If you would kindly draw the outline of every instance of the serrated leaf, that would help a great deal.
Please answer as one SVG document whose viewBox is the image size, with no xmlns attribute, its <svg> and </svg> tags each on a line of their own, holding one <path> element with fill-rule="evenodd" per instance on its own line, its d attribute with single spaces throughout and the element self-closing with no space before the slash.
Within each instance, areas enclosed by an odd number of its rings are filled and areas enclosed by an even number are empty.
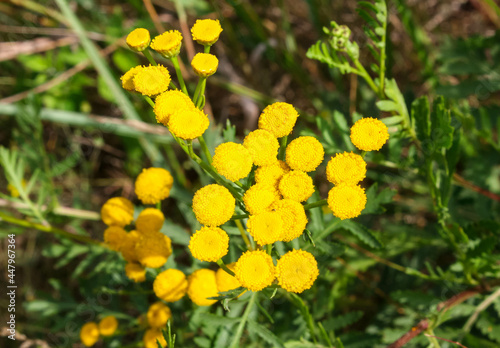
<svg viewBox="0 0 500 348">
<path fill-rule="evenodd" d="M 357 237 L 363 242 L 367 245 L 375 249 L 382 248 L 382 243 L 378 239 L 373 232 L 364 226 L 351 220 L 342 220 L 339 225 L 342 229 L 343 228 L 347 230 Z"/>
<path fill-rule="evenodd" d="M 396 192 L 395 190 L 388 188 L 384 188 L 381 192 L 377 193 L 378 189 L 378 183 L 375 183 L 366 191 L 367 201 L 365 208 L 361 214 L 379 214 L 385 212 L 385 208 L 381 205 L 391 203 Z"/>
<path fill-rule="evenodd" d="M 431 114 L 431 125 L 432 129 L 431 134 L 431 140 L 435 143 L 435 148 L 439 148 L 443 147 L 448 149 L 452 146 L 454 129 L 451 125 L 451 119 L 450 110 L 447 110 L 446 107 L 444 97 L 440 96 L 435 101 L 433 106 L 433 110 Z"/>
<path fill-rule="evenodd" d="M 413 126 L 416 132 L 418 139 L 422 142 L 429 138 L 430 136 L 431 123 L 430 116 L 430 106 L 427 97 L 423 96 L 414 101 L 411 106 L 411 114 Z"/>
<path fill-rule="evenodd" d="M 356 322 L 363 317 L 364 313 L 361 311 L 354 311 L 342 315 L 336 316 L 325 321 L 323 323 L 324 328 L 328 331 L 335 331 L 341 329 L 350 325 Z"/>
<path fill-rule="evenodd" d="M 284 343 L 283 341 L 272 332 L 263 326 L 252 320 L 248 320 L 248 330 L 259 336 L 264 340 L 269 343 L 273 345 L 273 347 L 285 348 Z"/>
</svg>

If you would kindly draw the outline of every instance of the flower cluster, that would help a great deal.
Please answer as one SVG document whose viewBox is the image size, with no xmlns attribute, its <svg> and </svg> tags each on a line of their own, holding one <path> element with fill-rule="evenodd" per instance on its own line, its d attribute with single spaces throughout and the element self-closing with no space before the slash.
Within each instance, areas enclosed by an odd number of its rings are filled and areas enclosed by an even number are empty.
<svg viewBox="0 0 500 348">
<path fill-rule="evenodd" d="M 88 322 L 81 327 L 80 334 L 80 339 L 85 346 L 90 347 L 94 345 L 98 341 L 101 336 L 112 336 L 116 331 L 118 327 L 118 323 L 117 319 L 113 316 L 105 316 L 99 323 L 93 322 Z"/>
</svg>

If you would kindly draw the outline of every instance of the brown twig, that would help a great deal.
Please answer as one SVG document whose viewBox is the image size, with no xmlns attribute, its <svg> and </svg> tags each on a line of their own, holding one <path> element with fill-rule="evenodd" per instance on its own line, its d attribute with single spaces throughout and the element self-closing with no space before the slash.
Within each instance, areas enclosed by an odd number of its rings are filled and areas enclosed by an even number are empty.
<svg viewBox="0 0 500 348">
<path fill-rule="evenodd" d="M 470 298 L 479 294 L 490 290 L 494 286 L 500 284 L 500 280 L 496 280 L 488 284 L 477 286 L 468 290 L 466 290 L 454 296 L 449 299 L 438 304 L 437 309 L 439 312 L 443 313 L 455 306 L 465 301 Z M 426 318 L 420 321 L 417 325 L 413 327 L 396 341 L 389 345 L 387 348 L 399 348 L 403 347 L 413 339 L 424 331 L 429 327 L 430 320 Z"/>
<path fill-rule="evenodd" d="M 31 54 L 43 52 L 51 50 L 59 47 L 66 46 L 74 44 L 78 42 L 78 38 L 74 37 L 65 37 L 55 40 L 47 38 L 37 38 L 32 40 L 22 41 L 8 42 L 4 42 L 0 43 L 0 62 L 12 59 L 22 54 Z"/>
<path fill-rule="evenodd" d="M 500 195 L 498 195 L 480 187 L 468 181 L 456 173 L 454 173 L 453 178 L 457 183 L 465 188 L 467 188 L 485 196 L 496 201 L 500 201 Z"/>
<path fill-rule="evenodd" d="M 151 1 L 152 0 L 143 0 L 143 2 L 151 18 L 158 33 L 161 34 L 166 31 L 165 30 L 165 29 L 161 22 L 157 12 L 156 11 Z"/>
</svg>

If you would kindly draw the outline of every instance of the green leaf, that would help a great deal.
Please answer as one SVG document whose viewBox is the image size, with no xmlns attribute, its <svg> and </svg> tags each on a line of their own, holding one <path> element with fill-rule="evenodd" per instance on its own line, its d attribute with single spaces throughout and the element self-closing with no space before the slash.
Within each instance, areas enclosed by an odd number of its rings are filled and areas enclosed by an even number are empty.
<svg viewBox="0 0 500 348">
<path fill-rule="evenodd" d="M 235 318 L 227 317 L 209 313 L 200 313 L 199 318 L 203 323 L 207 325 L 218 326 L 226 326 L 235 324 L 239 322 L 241 318 Z"/>
<path fill-rule="evenodd" d="M 359 320 L 363 317 L 364 313 L 361 311 L 354 311 L 345 314 L 333 317 L 323 322 L 323 325 L 327 331 L 335 331 L 351 325 Z"/>
<path fill-rule="evenodd" d="M 398 105 L 394 102 L 390 100 L 381 100 L 376 103 L 377 107 L 382 111 L 390 112 L 393 111 L 397 111 L 398 109 Z"/>
<path fill-rule="evenodd" d="M 411 106 L 412 127 L 415 129 L 418 139 L 423 142 L 430 137 L 431 122 L 430 117 L 430 107 L 428 99 L 426 96 L 422 96 L 414 101 Z"/>
<path fill-rule="evenodd" d="M 351 220 L 342 220 L 339 225 L 342 229 L 343 228 L 347 230 L 357 237 L 363 242 L 367 245 L 375 249 L 382 248 L 382 244 L 375 235 L 372 231 L 365 227 L 365 226 Z"/>
<path fill-rule="evenodd" d="M 397 194 L 395 190 L 388 188 L 384 188 L 381 192 L 377 193 L 378 187 L 378 183 L 375 183 L 366 191 L 367 201 L 365 208 L 362 212 L 362 214 L 380 214 L 385 212 L 384 204 L 392 203 L 394 195 Z"/>
<path fill-rule="evenodd" d="M 256 334 L 262 338 L 262 339 L 271 344 L 275 347 L 284 348 L 284 342 L 272 332 L 263 326 L 252 320 L 248 320 L 248 330 L 253 333 Z"/>
<path fill-rule="evenodd" d="M 452 146 L 453 140 L 453 135 L 454 129 L 451 125 L 451 119 L 450 110 L 447 110 L 446 107 L 444 97 L 440 96 L 435 101 L 433 106 L 433 110 L 431 114 L 431 118 L 432 130 L 431 138 L 435 145 L 435 148 L 438 149 L 442 147 L 448 149 Z"/>
</svg>

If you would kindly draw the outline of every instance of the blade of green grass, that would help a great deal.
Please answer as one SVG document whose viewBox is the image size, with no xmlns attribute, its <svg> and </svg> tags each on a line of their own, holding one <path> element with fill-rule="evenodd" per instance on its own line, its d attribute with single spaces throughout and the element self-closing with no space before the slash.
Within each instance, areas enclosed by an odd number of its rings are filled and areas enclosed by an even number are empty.
<svg viewBox="0 0 500 348">
<path fill-rule="evenodd" d="M 127 97 L 124 91 L 118 83 L 116 78 L 112 73 L 103 57 L 99 53 L 95 45 L 88 38 L 84 29 L 81 23 L 73 12 L 69 7 L 66 0 L 56 0 L 56 2 L 69 23 L 70 27 L 74 30 L 80 41 L 82 46 L 86 52 L 96 69 L 105 82 L 109 89 L 116 99 L 116 103 L 123 113 L 124 118 L 131 120 L 141 121 L 140 117 Z M 165 162 L 159 150 L 155 147 L 151 141 L 143 137 L 139 137 L 139 141 L 143 148 L 146 154 L 155 165 L 160 165 Z"/>
</svg>

